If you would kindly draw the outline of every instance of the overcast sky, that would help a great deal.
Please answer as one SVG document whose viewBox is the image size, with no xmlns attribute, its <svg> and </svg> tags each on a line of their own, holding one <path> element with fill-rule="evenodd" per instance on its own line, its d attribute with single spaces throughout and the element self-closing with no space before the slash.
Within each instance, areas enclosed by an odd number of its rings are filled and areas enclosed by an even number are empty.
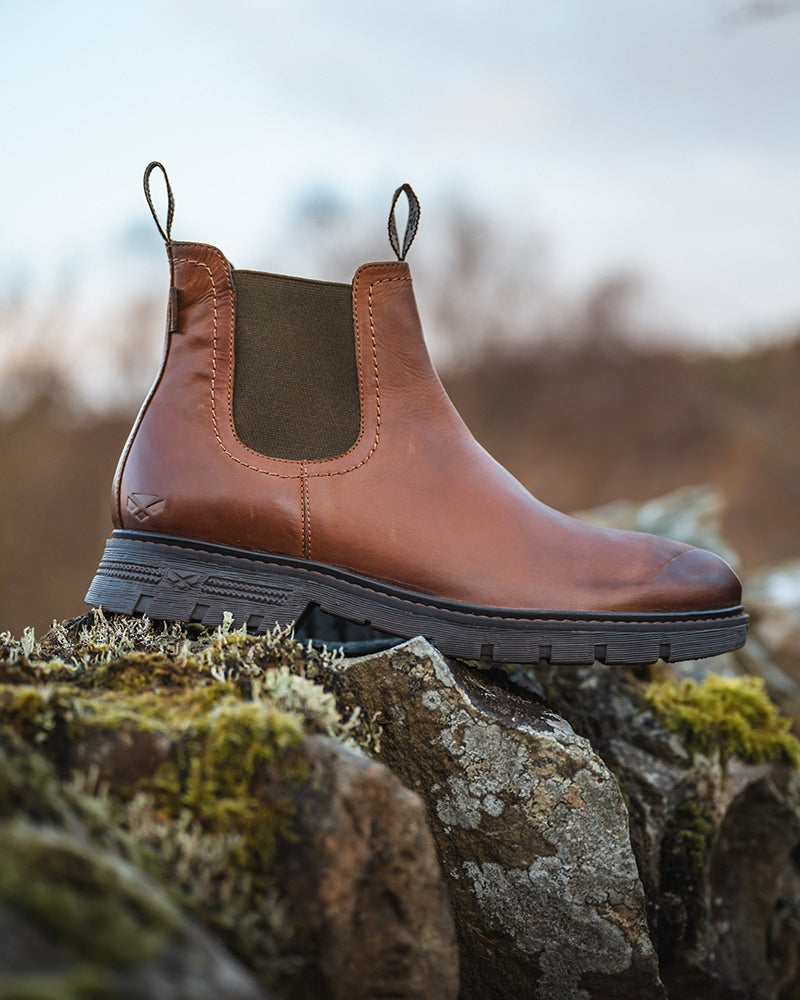
<svg viewBox="0 0 800 1000">
<path fill-rule="evenodd" d="M 423 227 L 456 198 L 516 233 L 535 233 L 549 240 L 555 279 L 578 288 L 614 268 L 632 268 L 649 278 L 653 311 L 707 339 L 766 331 L 800 319 L 800 14 L 751 21 L 736 14 L 743 5 L 733 0 L 415 0 L 392 4 L 376 0 L 283 0 L 139 0 L 135 3 L 35 0 L 0 0 L 0 272 L 0 291 L 25 278 L 30 288 L 56 274 L 89 272 L 149 218 L 141 194 L 141 170 L 154 157 L 166 162 L 179 200 L 173 236 L 218 244 L 237 265 L 282 270 L 281 235 L 308 190 L 332 192 L 357 212 L 374 211 L 382 228 L 392 190 L 410 180 L 423 202 Z M 152 254 L 162 254 L 153 228 Z"/>
</svg>

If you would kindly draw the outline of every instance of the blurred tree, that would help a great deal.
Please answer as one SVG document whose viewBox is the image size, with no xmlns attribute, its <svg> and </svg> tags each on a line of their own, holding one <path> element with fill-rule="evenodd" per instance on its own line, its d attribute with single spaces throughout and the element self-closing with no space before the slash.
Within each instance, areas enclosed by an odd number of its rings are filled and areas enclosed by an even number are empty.
<svg viewBox="0 0 800 1000">
<path fill-rule="evenodd" d="M 800 13 L 800 0 L 745 0 L 724 0 L 724 20 L 729 23 L 738 24 L 744 24 L 793 14 Z"/>
</svg>

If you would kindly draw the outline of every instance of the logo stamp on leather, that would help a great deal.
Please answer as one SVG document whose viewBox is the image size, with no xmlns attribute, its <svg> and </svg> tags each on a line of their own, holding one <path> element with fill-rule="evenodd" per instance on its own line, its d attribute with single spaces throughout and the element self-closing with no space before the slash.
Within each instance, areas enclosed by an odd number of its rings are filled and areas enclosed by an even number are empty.
<svg viewBox="0 0 800 1000">
<path fill-rule="evenodd" d="M 160 496 L 156 495 L 138 493 L 128 494 L 126 505 L 127 509 L 138 521 L 143 522 L 147 520 L 151 515 L 158 513 L 165 507 L 166 500 Z"/>
</svg>

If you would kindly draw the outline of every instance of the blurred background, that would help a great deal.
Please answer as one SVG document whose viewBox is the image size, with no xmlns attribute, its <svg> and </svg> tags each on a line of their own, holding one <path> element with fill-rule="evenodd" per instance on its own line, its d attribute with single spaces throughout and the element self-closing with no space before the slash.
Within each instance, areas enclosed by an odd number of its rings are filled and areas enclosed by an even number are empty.
<svg viewBox="0 0 800 1000">
<path fill-rule="evenodd" d="M 476 436 L 541 499 L 563 510 L 583 510 L 623 498 L 638 503 L 690 485 L 707 484 L 719 530 L 750 573 L 800 557 L 800 129 L 800 4 L 786 0 L 606 0 L 407 0 L 402 6 L 381 1 L 140 0 L 135 4 L 0 0 L 0 567 L 0 630 L 46 629 L 51 621 L 78 614 L 110 527 L 109 492 L 116 460 L 160 356 L 168 278 L 164 249 L 141 194 L 141 171 L 155 157 L 167 164 L 177 203 L 173 236 L 218 245 L 235 266 L 346 281 L 364 260 L 389 258 L 385 221 L 394 187 L 409 180 L 422 201 L 421 229 L 410 257 L 426 332 L 447 387 Z"/>
</svg>

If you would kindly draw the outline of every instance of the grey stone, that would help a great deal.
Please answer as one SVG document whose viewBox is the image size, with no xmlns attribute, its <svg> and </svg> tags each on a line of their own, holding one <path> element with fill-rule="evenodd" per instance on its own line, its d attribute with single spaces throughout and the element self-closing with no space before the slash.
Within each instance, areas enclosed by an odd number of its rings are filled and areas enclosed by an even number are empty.
<svg viewBox="0 0 800 1000">
<path fill-rule="evenodd" d="M 768 567 L 747 576 L 744 587 L 744 597 L 760 642 L 778 666 L 791 676 L 796 689 L 800 676 L 800 560 L 793 560 L 774 566 Z"/>
<path fill-rule="evenodd" d="M 340 679 L 352 698 L 368 713 L 381 712 L 384 727 L 381 758 L 425 800 L 459 935 L 462 1000 L 517 997 L 538 1000 L 599 1000 L 628 994 L 642 1000 L 664 997 L 646 918 L 645 899 L 629 837 L 627 812 L 617 782 L 587 741 L 566 722 L 497 675 L 490 677 L 445 659 L 423 639 L 416 639 L 385 653 L 344 662 Z"/>
<path fill-rule="evenodd" d="M 312 736 L 305 739 L 300 752 L 309 776 L 292 796 L 295 809 L 294 837 L 280 844 L 275 869 L 282 909 L 294 936 L 284 944 L 285 954 L 295 955 L 295 969 L 284 976 L 282 986 L 293 1000 L 372 1000 L 377 997 L 392 997 L 398 1000 L 454 1000 L 458 994 L 458 953 L 454 928 L 432 838 L 420 797 L 405 787 L 386 766 L 325 736 Z"/>
<path fill-rule="evenodd" d="M 533 688 L 587 738 L 616 776 L 628 806 L 632 841 L 647 899 L 652 939 L 660 957 L 661 974 L 671 1000 L 702 998 L 733 1000 L 773 1000 L 797 975 L 800 870 L 795 859 L 800 838 L 800 780 L 787 763 L 773 762 L 751 766 L 733 757 L 724 768 L 718 760 L 688 754 L 681 738 L 659 726 L 643 705 L 635 672 L 599 664 L 589 667 L 555 667 L 544 664 L 519 667 L 514 679 Z"/>
</svg>

